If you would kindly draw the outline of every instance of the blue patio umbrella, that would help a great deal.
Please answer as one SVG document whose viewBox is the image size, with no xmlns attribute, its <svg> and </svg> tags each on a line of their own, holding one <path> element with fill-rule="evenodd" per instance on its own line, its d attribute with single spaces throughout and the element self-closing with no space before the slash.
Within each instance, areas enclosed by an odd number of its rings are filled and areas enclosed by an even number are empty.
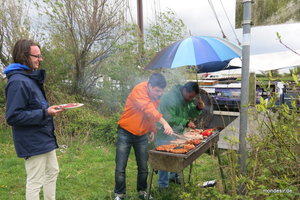
<svg viewBox="0 0 300 200">
<path fill-rule="evenodd" d="M 240 47 L 224 39 L 208 36 L 192 36 L 185 39 L 176 42 L 165 48 L 157 54 L 145 68 L 146 69 L 173 68 L 185 66 L 197 66 L 197 73 L 206 72 L 213 72 L 228 69 L 238 68 L 233 66 L 229 66 L 229 62 L 234 58 L 241 57 L 242 51 Z"/>
</svg>

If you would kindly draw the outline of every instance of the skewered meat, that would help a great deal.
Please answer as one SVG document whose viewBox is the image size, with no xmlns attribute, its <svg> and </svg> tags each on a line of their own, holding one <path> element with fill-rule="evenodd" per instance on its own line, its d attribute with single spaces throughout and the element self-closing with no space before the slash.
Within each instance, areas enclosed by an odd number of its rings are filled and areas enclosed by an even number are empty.
<svg viewBox="0 0 300 200">
<path fill-rule="evenodd" d="M 169 150 L 174 148 L 178 146 L 175 144 L 164 144 L 166 145 L 161 145 L 156 147 L 155 149 L 159 151 L 169 151 Z"/>
<path fill-rule="evenodd" d="M 188 138 L 191 139 L 203 139 L 203 136 L 201 134 L 203 130 L 201 129 L 193 129 L 189 130 L 190 131 L 184 133 L 183 135 Z"/>
<path fill-rule="evenodd" d="M 182 154 L 186 153 L 190 150 L 183 148 L 179 148 L 177 149 L 173 148 L 172 150 L 171 148 L 169 152 L 173 153 Z"/>
<path fill-rule="evenodd" d="M 196 133 L 199 134 L 200 134 L 204 131 L 201 129 L 191 129 L 190 132 Z"/>
<path fill-rule="evenodd" d="M 194 139 L 186 141 L 186 144 L 190 144 L 197 145 L 201 143 L 203 141 L 200 139 Z"/>
<path fill-rule="evenodd" d="M 196 147 L 194 146 L 196 145 L 190 144 L 187 144 L 183 145 L 183 148 L 190 150 Z"/>
<path fill-rule="evenodd" d="M 165 144 L 167 145 L 162 145 L 155 148 L 158 151 L 162 151 L 174 153 L 182 154 L 186 153 L 192 149 L 196 147 L 195 146 L 194 144 L 183 144 L 179 145 L 173 144 Z"/>
<path fill-rule="evenodd" d="M 184 136 L 190 139 L 203 139 L 203 136 L 202 135 L 195 132 L 188 132 L 184 133 Z"/>
</svg>

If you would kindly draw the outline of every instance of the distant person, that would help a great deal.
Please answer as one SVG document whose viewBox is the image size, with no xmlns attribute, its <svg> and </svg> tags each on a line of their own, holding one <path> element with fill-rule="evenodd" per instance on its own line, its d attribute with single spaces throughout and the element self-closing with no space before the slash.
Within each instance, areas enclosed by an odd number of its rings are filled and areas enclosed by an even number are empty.
<svg viewBox="0 0 300 200">
<path fill-rule="evenodd" d="M 183 134 L 185 128 L 195 129 L 196 125 L 194 124 L 193 119 L 200 115 L 205 106 L 200 96 L 198 98 L 199 92 L 199 88 L 198 83 L 192 82 L 188 82 L 184 85 L 177 85 L 172 88 L 169 92 L 163 95 L 161 102 L 159 106 L 159 110 L 163 115 L 165 119 L 176 133 Z M 161 190 L 166 189 L 169 185 L 169 180 L 176 183 L 180 183 L 180 180 L 178 174 L 159 170 L 158 173 L 159 177 L 158 181 L 159 189 Z M 160 128 L 158 128 L 158 132 L 155 136 L 155 145 L 158 146 L 166 144 L 169 144 L 171 140 L 175 140 L 177 138 L 175 136 L 163 134 L 163 130 Z M 195 106 L 194 99 L 197 98 L 197 103 Z"/>
<path fill-rule="evenodd" d="M 148 153 L 148 134 L 156 133 L 155 121 L 163 125 L 163 132 L 166 134 L 172 134 L 173 130 L 165 120 L 162 115 L 158 110 L 159 100 L 163 93 L 166 86 L 166 81 L 163 75 L 155 73 L 150 76 L 149 80 L 138 84 L 133 89 L 129 95 L 126 102 L 123 114 L 118 122 L 118 135 L 116 147 L 116 153 L 115 184 L 115 200 L 124 199 L 126 194 L 126 174 L 125 174 L 128 158 L 132 146 L 135 153 L 138 168 L 137 179 L 137 189 L 140 199 L 145 199 L 147 195 L 146 191 L 147 187 L 148 165 L 147 167 Z"/>
<path fill-rule="evenodd" d="M 22 39 L 17 41 L 13 49 L 13 63 L 6 67 L 4 71 L 8 79 L 5 92 L 6 98 L 6 119 L 8 124 L 12 126 L 13 138 L 16 152 L 19 158 L 25 158 L 26 180 L 26 200 L 39 200 L 39 195 L 41 187 L 43 188 L 44 199 L 51 200 L 55 200 L 56 188 L 56 182 L 59 170 L 55 149 L 58 147 L 54 131 L 53 117 L 63 111 L 59 106 L 49 106 L 46 98 L 44 89 L 45 71 L 39 70 L 40 64 L 43 60 L 39 44 L 31 40 Z"/>
</svg>

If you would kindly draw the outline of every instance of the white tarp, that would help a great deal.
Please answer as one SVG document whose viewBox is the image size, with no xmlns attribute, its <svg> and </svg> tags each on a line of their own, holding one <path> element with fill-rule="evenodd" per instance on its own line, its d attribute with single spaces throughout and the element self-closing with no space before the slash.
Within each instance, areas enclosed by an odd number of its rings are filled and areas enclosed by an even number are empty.
<svg viewBox="0 0 300 200">
<path fill-rule="evenodd" d="M 250 72 L 257 72 L 273 70 L 287 68 L 298 66 L 300 65 L 300 55 L 298 55 L 292 51 L 285 51 L 281 52 L 263 54 L 251 55 L 250 58 Z M 230 63 L 230 65 L 237 66 L 242 66 L 242 64 L 241 59 L 237 58 L 238 59 L 233 59 Z M 300 50 L 295 51 L 299 54 L 300 54 Z M 235 72 L 240 72 L 241 70 L 239 69 Z M 229 70 L 232 71 L 233 73 L 233 70 Z"/>
</svg>

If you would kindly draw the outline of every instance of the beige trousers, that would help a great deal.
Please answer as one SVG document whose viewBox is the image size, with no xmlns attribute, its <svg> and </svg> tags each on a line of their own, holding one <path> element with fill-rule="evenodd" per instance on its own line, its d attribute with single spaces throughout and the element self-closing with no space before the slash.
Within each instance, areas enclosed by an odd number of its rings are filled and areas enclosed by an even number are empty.
<svg viewBox="0 0 300 200">
<path fill-rule="evenodd" d="M 44 200 L 55 200 L 56 188 L 56 182 L 59 170 L 55 149 L 53 151 L 43 154 L 30 157 L 25 161 L 25 166 L 27 178 L 26 181 L 26 200 L 39 200 L 39 194 L 42 186 L 43 188 Z"/>
</svg>

